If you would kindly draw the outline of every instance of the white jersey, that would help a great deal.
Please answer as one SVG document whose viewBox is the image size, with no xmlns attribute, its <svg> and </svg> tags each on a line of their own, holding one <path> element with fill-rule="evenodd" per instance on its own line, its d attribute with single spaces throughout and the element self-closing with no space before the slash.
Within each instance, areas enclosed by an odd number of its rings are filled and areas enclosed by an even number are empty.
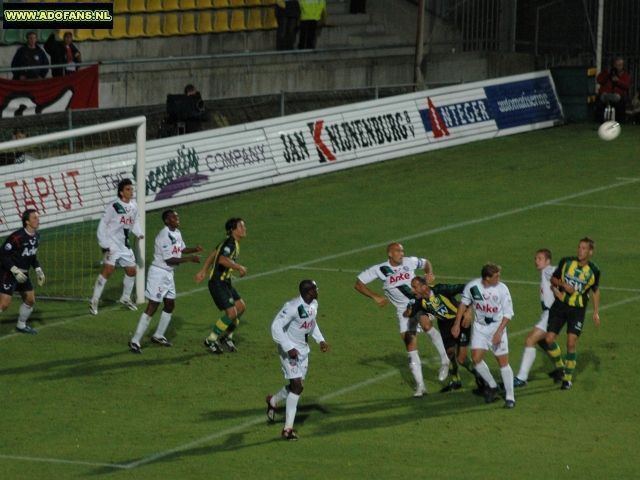
<svg viewBox="0 0 640 480">
<path fill-rule="evenodd" d="M 103 216 L 99 224 L 97 234 L 100 247 L 107 249 L 112 249 L 116 250 L 124 247 L 129 248 L 128 239 L 128 234 L 130 230 L 138 237 L 143 235 L 139 225 L 138 204 L 133 200 L 125 202 L 119 199 L 111 202 L 106 206 Z"/>
<path fill-rule="evenodd" d="M 556 269 L 555 266 L 550 265 L 541 270 L 540 291 L 540 298 L 543 310 L 549 310 L 556 298 L 553 292 L 552 287 L 550 280 L 552 276 Z"/>
<path fill-rule="evenodd" d="M 284 304 L 283 308 L 279 312 L 272 323 L 271 330 L 274 341 L 278 344 L 281 356 L 284 356 L 290 349 L 296 348 L 300 354 L 300 358 L 306 357 L 309 352 L 309 347 L 307 341 L 310 333 L 317 343 L 323 342 L 324 338 L 321 333 L 316 321 L 318 309 L 318 303 L 315 299 L 310 304 L 306 304 L 300 295 Z"/>
<path fill-rule="evenodd" d="M 496 330 L 504 318 L 510 319 L 514 316 L 512 300 L 510 293 L 506 285 L 501 282 L 494 286 L 484 286 L 480 277 L 469 282 L 465 287 L 462 294 L 461 302 L 468 306 L 473 304 L 474 310 L 474 318 L 476 325 L 481 331 Z"/>
<path fill-rule="evenodd" d="M 361 273 L 358 278 L 362 283 L 367 284 L 377 279 L 383 280 L 383 290 L 386 296 L 396 308 L 405 310 L 410 300 L 414 298 L 411 288 L 411 281 L 415 276 L 414 271 L 419 268 L 424 268 L 428 260 L 416 257 L 404 257 L 402 263 L 397 266 L 392 266 L 389 261 L 373 266 Z"/>
<path fill-rule="evenodd" d="M 175 270 L 178 266 L 178 264 L 167 264 L 166 260 L 173 258 L 181 258 L 182 252 L 186 247 L 181 235 L 181 232 L 177 229 L 171 231 L 166 225 L 159 233 L 155 240 L 154 261 L 153 259 L 152 265 L 165 270 Z"/>
</svg>

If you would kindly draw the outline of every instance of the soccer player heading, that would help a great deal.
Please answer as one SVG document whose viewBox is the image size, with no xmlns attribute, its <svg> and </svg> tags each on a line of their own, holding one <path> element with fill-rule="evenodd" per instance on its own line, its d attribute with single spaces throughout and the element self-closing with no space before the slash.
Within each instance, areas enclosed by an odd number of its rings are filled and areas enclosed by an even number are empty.
<svg viewBox="0 0 640 480">
<path fill-rule="evenodd" d="M 584 237 L 579 241 L 577 255 L 573 257 L 566 257 L 562 259 L 550 280 L 551 284 L 559 288 L 560 293 L 553 303 L 549 311 L 549 317 L 546 341 L 549 347 L 549 353 L 557 364 L 561 361 L 562 352 L 556 341 L 558 335 L 564 326 L 567 325 L 567 352 L 565 360 L 564 374 L 561 389 L 568 390 L 572 387 L 573 375 L 577 360 L 577 342 L 583 327 L 590 292 L 593 300 L 593 322 L 597 329 L 600 324 L 599 310 L 600 296 L 599 288 L 600 268 L 589 260 L 594 252 L 595 243 L 590 237 Z"/>
<path fill-rule="evenodd" d="M 498 363 L 506 392 L 504 408 L 513 408 L 515 405 L 513 372 L 508 362 L 508 343 L 506 326 L 514 315 L 512 300 L 507 286 L 500 281 L 501 266 L 488 263 L 482 267 L 481 277 L 471 281 L 465 286 L 458 308 L 455 324 L 452 328 L 451 333 L 456 339 L 460 336 L 462 327 L 467 327 L 467 322 L 462 322 L 466 310 L 473 304 L 474 314 L 473 331 L 471 339 L 472 359 L 476 369 L 488 385 L 485 398 L 487 403 L 493 403 L 499 388 L 488 367 L 484 360 L 485 351 L 491 350 L 494 354 Z"/>
<path fill-rule="evenodd" d="M 200 263 L 202 257 L 198 254 L 182 258 L 182 254 L 192 254 L 204 250 L 199 244 L 194 247 L 186 247 L 179 229 L 180 224 L 179 215 L 175 210 L 165 210 L 161 216 L 165 226 L 155 238 L 154 259 L 148 271 L 145 295 L 149 300 L 147 308 L 141 316 L 135 333 L 129 343 L 130 350 L 134 353 L 142 353 L 140 342 L 150 322 L 151 318 L 157 310 L 161 300 L 165 301 L 164 306 L 157 329 L 151 338 L 151 342 L 171 348 L 172 344 L 165 338 L 165 333 L 171 320 L 172 314 L 175 307 L 176 291 L 174 276 L 174 271 L 179 264 L 189 262 Z"/>
<path fill-rule="evenodd" d="M 423 258 L 413 257 L 405 257 L 403 246 L 395 242 L 387 246 L 388 261 L 375 265 L 359 274 L 355 287 L 357 291 L 372 299 L 381 307 L 387 304 L 387 299 L 371 291 L 366 285 L 379 278 L 383 283 L 383 292 L 396 309 L 396 313 L 401 337 L 405 345 L 408 356 L 410 368 L 416 383 L 415 397 L 421 397 L 427 393 L 423 378 L 421 362 L 417 349 L 417 334 L 420 321 L 420 314 L 409 317 L 404 316 L 408 303 L 416 301 L 411 289 L 411 281 L 415 275 L 414 271 L 419 268 L 423 269 L 429 281 L 433 280 L 432 268 L 430 262 Z M 440 334 L 432 325 L 431 319 L 427 318 L 423 323 L 422 327 L 426 334 L 430 337 L 440 356 L 442 364 L 439 373 L 439 380 L 443 381 L 447 378 L 450 362 Z"/>
<path fill-rule="evenodd" d="M 293 427 L 299 398 L 304 388 L 304 382 L 307 372 L 310 349 L 308 343 L 309 334 L 320 346 L 321 353 L 328 352 L 329 348 L 317 324 L 318 304 L 318 288 L 316 282 L 312 280 L 303 280 L 299 286 L 300 296 L 292 299 L 285 304 L 276 316 L 271 327 L 272 337 L 278 346 L 279 355 L 285 379 L 289 380 L 289 385 L 285 386 L 277 394 L 266 396 L 268 422 L 273 423 L 275 418 L 275 412 L 279 402 L 286 400 L 285 424 L 281 435 L 284 440 L 294 441 L 298 439 Z"/>
<path fill-rule="evenodd" d="M 15 329 L 17 333 L 37 334 L 37 331 L 26 325 L 28 319 L 32 312 L 35 301 L 34 289 L 29 274 L 29 269 L 34 267 L 38 280 L 38 285 L 42 286 L 45 282 L 45 277 L 37 258 L 39 243 L 39 234 L 37 230 L 40 224 L 39 216 L 36 210 L 28 209 L 23 212 L 22 217 L 23 228 L 15 231 L 8 236 L 0 248 L 0 313 L 7 310 L 11 303 L 13 294 L 17 290 L 24 303 L 20 306 L 18 319 Z"/>
<path fill-rule="evenodd" d="M 90 313 L 98 315 L 98 304 L 104 289 L 105 285 L 117 266 L 124 267 L 125 275 L 123 282 L 123 292 L 119 302 L 131 310 L 136 311 L 137 307 L 130 298 L 135 282 L 135 277 L 137 272 L 135 255 L 129 244 L 129 231 L 133 233 L 138 239 L 143 239 L 144 235 L 140 228 L 139 221 L 138 205 L 134 199 L 134 188 L 131 179 L 123 179 L 118 184 L 118 198 L 108 203 L 97 230 L 98 241 L 103 253 L 103 268 L 101 274 L 97 277 L 94 287 L 94 291 L 90 304 Z"/>
<path fill-rule="evenodd" d="M 233 335 L 246 308 L 241 296 L 233 286 L 231 280 L 232 270 L 237 270 L 241 278 L 246 275 L 247 269 L 236 262 L 240 251 L 239 243 L 246 235 L 246 227 L 244 222 L 240 217 L 229 218 L 225 225 L 227 236 L 209 255 L 202 268 L 195 276 L 195 282 L 199 283 L 203 280 L 209 268 L 213 266 L 209 278 L 208 287 L 213 300 L 218 309 L 224 312 L 215 324 L 212 332 L 203 343 L 213 354 L 222 354 L 223 350 L 217 341 L 220 339 L 225 344 L 230 352 L 238 352 L 233 339 Z"/>
</svg>

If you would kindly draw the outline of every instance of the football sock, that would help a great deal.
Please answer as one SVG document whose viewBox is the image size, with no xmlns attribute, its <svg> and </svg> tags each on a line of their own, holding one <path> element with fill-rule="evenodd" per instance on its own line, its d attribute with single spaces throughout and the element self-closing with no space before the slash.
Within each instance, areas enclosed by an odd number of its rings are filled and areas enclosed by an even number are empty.
<svg viewBox="0 0 640 480">
<path fill-rule="evenodd" d="M 542 350 L 546 352 L 549 350 L 549 346 L 544 338 L 537 342 L 537 344 Z"/>
<path fill-rule="evenodd" d="M 31 314 L 34 308 L 23 303 L 20 307 L 19 311 L 19 315 L 17 323 L 17 327 L 23 329 L 26 327 L 26 322 Z"/>
<path fill-rule="evenodd" d="M 566 357 L 566 365 L 564 369 L 565 374 L 563 380 L 568 381 L 572 381 L 572 377 L 575 369 L 577 358 L 577 352 L 567 352 Z"/>
<path fill-rule="evenodd" d="M 140 319 L 135 333 L 130 342 L 140 345 L 141 338 L 142 338 L 148 327 L 151 319 L 152 318 L 143 312 Z"/>
<path fill-rule="evenodd" d="M 536 351 L 535 347 L 525 347 L 519 371 L 517 375 L 517 378 L 524 381 L 528 381 L 528 375 L 536 357 Z"/>
<path fill-rule="evenodd" d="M 433 327 L 426 332 L 430 337 L 434 346 L 437 350 L 440 355 L 442 365 L 445 365 L 450 362 L 445 349 L 440 332 L 435 328 Z"/>
<path fill-rule="evenodd" d="M 272 396 L 270 400 L 270 404 L 274 407 L 279 403 L 285 400 L 287 397 L 289 393 L 289 387 L 285 385 L 279 392 Z"/>
<path fill-rule="evenodd" d="M 514 393 L 514 380 L 513 371 L 509 364 L 506 366 L 500 368 L 501 375 L 504 383 L 504 387 L 506 395 L 505 396 L 505 400 L 515 400 Z"/>
<path fill-rule="evenodd" d="M 300 396 L 291 392 L 289 392 L 286 399 L 286 409 L 285 424 L 284 429 L 294 428 L 293 426 L 297 409 L 298 399 L 299 401 Z"/>
<path fill-rule="evenodd" d="M 449 373 L 452 379 L 452 381 L 457 383 L 461 381 L 458 370 L 458 365 L 456 361 L 451 361 L 451 362 L 449 366 Z"/>
<path fill-rule="evenodd" d="M 488 367 L 484 360 L 479 363 L 475 364 L 475 369 L 486 382 L 490 388 L 496 388 L 497 384 L 490 372 Z"/>
<path fill-rule="evenodd" d="M 123 281 L 123 289 L 122 300 L 130 300 L 130 296 L 132 292 L 135 282 L 135 276 L 131 277 L 125 274 Z"/>
<path fill-rule="evenodd" d="M 234 334 L 235 330 L 239 324 L 242 314 L 238 314 L 236 318 L 232 322 L 229 326 L 227 330 L 227 338 L 232 339 Z"/>
<path fill-rule="evenodd" d="M 232 321 L 225 313 L 220 319 L 218 319 L 214 326 L 213 333 L 216 334 L 216 338 L 223 335 L 227 330 L 230 325 L 231 325 Z"/>
<path fill-rule="evenodd" d="M 476 376 L 478 376 L 474 365 L 473 364 L 473 363 L 469 357 L 466 357 L 465 362 L 462 364 L 460 364 L 468 370 L 468 371 Z"/>
<path fill-rule="evenodd" d="M 562 360 L 562 353 L 560 348 L 557 342 L 554 342 L 553 344 L 549 346 L 549 351 L 548 351 L 557 369 L 558 368 L 563 368 L 564 364 Z"/>
<path fill-rule="evenodd" d="M 154 335 L 157 338 L 163 338 L 167 328 L 171 320 L 172 314 L 164 311 L 162 311 L 158 326 Z"/>
<path fill-rule="evenodd" d="M 407 352 L 409 360 L 410 369 L 413 375 L 417 385 L 424 385 L 423 375 L 422 370 L 421 361 L 417 350 L 413 351 Z"/>
<path fill-rule="evenodd" d="M 104 289 L 107 282 L 107 278 L 106 280 L 101 274 L 97 277 L 94 288 L 93 298 L 98 299 L 100 299 Z"/>
</svg>

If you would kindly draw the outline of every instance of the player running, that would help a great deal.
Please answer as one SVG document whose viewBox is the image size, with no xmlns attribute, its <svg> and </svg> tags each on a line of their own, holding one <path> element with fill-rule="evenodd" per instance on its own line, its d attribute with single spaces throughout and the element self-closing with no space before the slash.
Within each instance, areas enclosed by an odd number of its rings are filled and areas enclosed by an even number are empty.
<svg viewBox="0 0 640 480">
<path fill-rule="evenodd" d="M 97 232 L 98 241 L 103 253 L 103 270 L 96 280 L 93 294 L 90 304 L 90 314 L 98 315 L 98 303 L 108 280 L 118 265 L 125 269 L 125 276 L 123 282 L 123 293 L 119 302 L 131 310 L 137 311 L 137 307 L 132 301 L 130 296 L 134 286 L 137 271 L 135 255 L 129 244 L 129 231 L 133 232 L 138 239 L 143 239 L 144 235 L 140 228 L 139 221 L 138 206 L 135 200 L 133 182 L 129 179 L 123 179 L 118 184 L 118 199 L 112 201 L 106 206 L 104 215 L 100 221 Z"/>
<path fill-rule="evenodd" d="M 428 260 L 416 257 L 405 257 L 403 247 L 398 243 L 392 243 L 387 248 L 388 261 L 371 267 L 359 274 L 355 289 L 364 295 L 371 298 L 381 307 L 387 304 L 387 299 L 372 292 L 366 285 L 377 279 L 383 280 L 383 292 L 396 309 L 396 314 L 398 319 L 400 334 L 405 344 L 409 360 L 409 365 L 416 383 L 414 397 L 421 397 L 428 393 L 424 383 L 421 362 L 417 349 L 417 340 L 416 336 L 419 326 L 419 320 L 417 316 L 409 318 L 404 316 L 408 303 L 415 299 L 410 286 L 415 275 L 414 271 L 419 268 L 423 269 L 428 278 L 432 277 L 432 267 Z M 425 333 L 430 337 L 441 358 L 442 365 L 439 372 L 439 381 L 447 379 L 450 361 L 447 355 L 440 333 L 436 329 L 426 325 Z"/>
<path fill-rule="evenodd" d="M 33 209 L 28 209 L 23 212 L 22 217 L 23 228 L 15 231 L 8 236 L 0 248 L 0 313 L 7 310 L 11 303 L 14 290 L 19 293 L 24 303 L 20 306 L 18 319 L 15 329 L 17 333 L 34 334 L 39 333 L 34 329 L 25 324 L 33 310 L 35 302 L 34 288 L 28 273 L 32 266 L 36 272 L 38 285 L 42 286 L 45 282 L 45 276 L 36 257 L 39 245 L 39 234 L 37 230 L 40 224 L 39 214 Z"/>
<path fill-rule="evenodd" d="M 282 438 L 291 441 L 297 441 L 298 437 L 293 428 L 299 398 L 304 388 L 304 382 L 307 372 L 310 349 L 308 343 L 309 334 L 320 346 L 321 352 L 329 352 L 329 347 L 321 333 L 316 321 L 318 310 L 318 288 L 314 280 L 303 280 L 299 286 L 300 296 L 286 303 L 274 319 L 271 329 L 273 339 L 278 345 L 279 354 L 285 379 L 289 379 L 289 385 L 285 386 L 277 394 L 267 396 L 266 401 L 268 406 L 267 415 L 269 422 L 274 421 L 277 404 L 286 399 L 286 412 L 285 423 L 282 433 Z"/>
</svg>

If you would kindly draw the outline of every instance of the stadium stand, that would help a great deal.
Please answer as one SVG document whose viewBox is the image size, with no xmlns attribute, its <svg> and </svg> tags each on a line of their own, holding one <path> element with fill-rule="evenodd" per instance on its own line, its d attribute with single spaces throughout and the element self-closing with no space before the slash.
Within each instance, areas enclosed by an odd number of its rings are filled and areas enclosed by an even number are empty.
<svg viewBox="0 0 640 480">
<path fill-rule="evenodd" d="M 213 7 L 216 8 L 228 8 L 229 6 L 229 0 L 213 0 Z"/>
<path fill-rule="evenodd" d="M 147 0 L 146 11 L 149 13 L 159 12 L 163 11 L 162 2 L 162 0 Z"/>
<path fill-rule="evenodd" d="M 229 27 L 229 20 L 228 13 L 225 9 L 221 11 L 216 12 L 214 21 L 213 28 L 214 33 L 220 33 L 227 32 L 231 31 Z"/>
<path fill-rule="evenodd" d="M 144 23 L 144 16 L 138 15 L 134 15 L 129 17 L 129 25 L 127 33 L 128 38 L 136 38 L 145 36 Z"/>
<path fill-rule="evenodd" d="M 132 13 L 143 13 L 147 11 L 146 7 L 145 0 L 130 0 L 129 11 Z"/>
<path fill-rule="evenodd" d="M 232 9 L 230 28 L 233 32 L 243 31 L 247 30 L 245 18 L 245 11 L 242 9 Z"/>
<path fill-rule="evenodd" d="M 202 12 L 198 14 L 198 20 L 196 29 L 199 34 L 209 33 L 213 33 L 214 31 L 212 27 L 212 14 L 209 12 Z"/>
<path fill-rule="evenodd" d="M 192 10 L 196 9 L 196 7 L 195 0 L 180 0 L 180 9 L 184 11 L 185 10 Z"/>
<path fill-rule="evenodd" d="M 129 13 L 129 9 L 128 0 L 114 0 L 113 5 L 113 12 L 114 14 Z"/>
<path fill-rule="evenodd" d="M 255 8 L 248 10 L 247 25 L 247 30 L 259 30 L 264 29 L 264 26 L 262 18 L 262 9 Z"/>
<path fill-rule="evenodd" d="M 230 0 L 230 7 L 234 8 L 243 7 L 245 6 L 245 1 L 243 0 Z"/>
<path fill-rule="evenodd" d="M 165 14 L 164 19 L 163 30 L 162 35 L 165 36 L 180 35 L 178 16 L 175 14 Z"/>
<path fill-rule="evenodd" d="M 155 37 L 162 36 L 161 21 L 161 15 L 148 15 L 145 30 L 145 36 L 150 37 Z"/>
<path fill-rule="evenodd" d="M 74 40 L 79 41 L 91 40 L 95 40 L 92 29 L 76 29 L 73 35 Z"/>
<path fill-rule="evenodd" d="M 176 11 L 180 10 L 179 1 L 180 0 L 164 0 L 163 9 L 165 12 Z"/>
<path fill-rule="evenodd" d="M 180 21 L 180 34 L 185 35 L 196 34 L 198 33 L 195 27 L 195 16 L 191 13 L 182 13 Z"/>
<path fill-rule="evenodd" d="M 196 8 L 199 9 L 204 10 L 213 8 L 213 5 L 212 0 L 196 0 Z"/>
</svg>

